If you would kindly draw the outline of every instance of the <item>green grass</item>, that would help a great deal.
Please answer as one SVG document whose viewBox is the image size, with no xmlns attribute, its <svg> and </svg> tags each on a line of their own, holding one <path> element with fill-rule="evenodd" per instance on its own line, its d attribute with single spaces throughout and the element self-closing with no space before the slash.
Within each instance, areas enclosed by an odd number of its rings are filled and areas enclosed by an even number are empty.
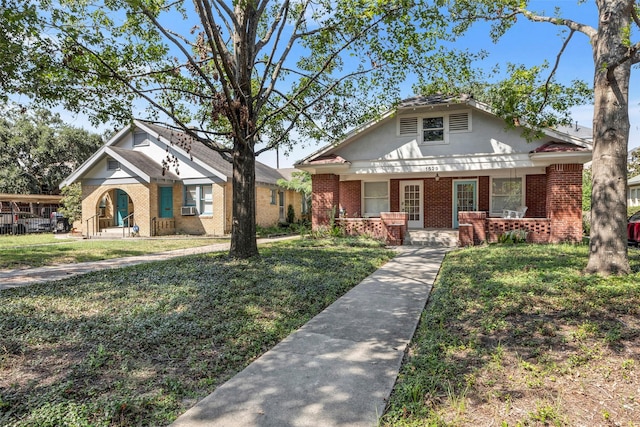
<svg viewBox="0 0 640 427">
<path fill-rule="evenodd" d="M 94 261 L 146 254 L 226 242 L 229 240 L 208 238 L 192 238 L 188 239 L 170 238 L 141 239 L 135 238 L 118 240 L 82 239 L 57 239 L 53 234 L 48 233 L 44 234 L 31 234 L 15 236 L 0 236 L 0 269 L 10 269 L 36 267 L 48 265 Z"/>
<path fill-rule="evenodd" d="M 95 273 L 58 282 L 2 291 L 0 297 L 0 426 L 166 426 L 183 412 L 338 298 L 395 254 L 377 244 L 356 239 L 326 241 L 301 240 L 282 242 L 261 248 L 261 257 L 247 261 L 233 261 L 221 253 L 179 258 L 169 261 Z"/>
<path fill-rule="evenodd" d="M 584 276 L 581 272 L 587 262 L 588 246 L 551 245 L 493 245 L 455 251 L 447 255 L 409 350 L 381 426 L 568 425 L 614 425 L 637 426 L 640 403 L 637 386 L 640 382 L 638 363 L 629 363 L 640 355 L 640 250 L 629 249 L 633 273 L 625 277 Z"/>
</svg>

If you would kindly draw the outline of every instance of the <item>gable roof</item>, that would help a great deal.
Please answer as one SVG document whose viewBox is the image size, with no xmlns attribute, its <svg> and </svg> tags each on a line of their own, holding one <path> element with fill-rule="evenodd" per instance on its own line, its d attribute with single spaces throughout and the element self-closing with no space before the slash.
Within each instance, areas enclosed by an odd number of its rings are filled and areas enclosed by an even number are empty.
<svg viewBox="0 0 640 427">
<path fill-rule="evenodd" d="M 640 175 L 638 175 L 634 177 L 628 179 L 628 185 L 640 185 Z"/>
<path fill-rule="evenodd" d="M 296 167 L 316 165 L 340 164 L 345 165 L 350 162 L 335 154 L 334 150 L 349 143 L 366 131 L 379 125 L 397 114 L 423 107 L 446 107 L 452 105 L 466 105 L 496 117 L 492 109 L 489 105 L 474 99 L 472 95 L 462 94 L 458 96 L 435 94 L 436 95 L 416 96 L 400 101 L 395 109 L 387 111 L 378 118 L 366 123 L 348 133 L 343 140 L 336 144 L 329 144 L 295 163 Z M 592 137 L 592 130 L 581 126 L 560 126 L 555 129 L 543 129 L 543 133 L 550 138 L 557 139 L 557 146 L 547 147 L 541 151 L 532 151 L 531 154 L 546 153 L 551 152 L 543 150 L 555 150 L 554 153 L 580 151 L 590 152 L 592 148 L 589 143 Z M 572 151 L 569 146 L 576 147 Z M 561 150 L 560 146 L 567 147 Z"/>
<path fill-rule="evenodd" d="M 142 120 L 135 120 L 132 124 L 120 130 L 104 145 L 59 185 L 61 188 L 78 180 L 98 162 L 106 156 L 112 157 L 148 183 L 153 179 L 161 179 L 178 181 L 182 179 L 172 172 L 166 170 L 163 172 L 158 161 L 139 151 L 116 146 L 123 137 L 137 128 L 146 132 L 162 143 L 191 160 L 216 178 L 224 182 L 231 181 L 233 174 L 233 165 L 219 153 L 183 132 L 168 127 Z M 271 185 L 277 185 L 277 180 L 285 177 L 276 170 L 256 160 L 255 169 L 256 183 Z"/>
</svg>

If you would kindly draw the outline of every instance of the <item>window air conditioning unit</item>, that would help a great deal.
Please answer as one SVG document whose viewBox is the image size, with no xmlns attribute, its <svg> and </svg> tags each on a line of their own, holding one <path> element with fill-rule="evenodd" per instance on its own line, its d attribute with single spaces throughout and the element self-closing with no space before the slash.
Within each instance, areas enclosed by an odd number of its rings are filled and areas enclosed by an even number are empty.
<svg viewBox="0 0 640 427">
<path fill-rule="evenodd" d="M 181 209 L 181 215 L 184 216 L 193 216 L 198 214 L 197 210 L 195 206 L 183 206 Z"/>
</svg>

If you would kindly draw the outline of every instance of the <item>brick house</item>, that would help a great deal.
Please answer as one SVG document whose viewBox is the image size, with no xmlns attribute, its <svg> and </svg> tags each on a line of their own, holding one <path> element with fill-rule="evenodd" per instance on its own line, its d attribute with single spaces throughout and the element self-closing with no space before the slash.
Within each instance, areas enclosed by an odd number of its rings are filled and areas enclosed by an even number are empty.
<svg viewBox="0 0 640 427">
<path fill-rule="evenodd" d="M 113 227 L 137 227 L 140 236 L 151 236 L 177 234 L 222 235 L 230 233 L 232 221 L 232 165 L 219 154 L 184 133 L 162 126 L 143 121 L 135 120 L 133 124 L 121 130 L 59 185 L 62 187 L 79 181 L 82 186 L 82 233 L 91 236 Z M 259 226 L 271 226 L 285 220 L 288 206 L 292 204 L 297 220 L 302 216 L 302 194 L 278 187 L 277 182 L 280 178 L 290 179 L 290 170 L 277 170 L 256 161 L 256 221 Z M 177 160 L 177 174 L 174 160 Z"/>
<path fill-rule="evenodd" d="M 546 129 L 542 138 L 528 143 L 517 128 L 507 128 L 503 120 L 493 114 L 488 106 L 466 96 L 457 98 L 431 96 L 411 98 L 400 103 L 396 109 L 357 129 L 338 144 L 327 146 L 294 165 L 312 174 L 312 225 L 316 228 L 328 223 L 330 215 L 336 215 L 348 232 L 357 233 L 366 232 L 385 237 L 389 242 L 400 243 L 405 229 L 459 229 L 461 245 L 497 240 L 498 235 L 510 230 L 524 229 L 530 241 L 545 242 L 580 241 L 582 237 L 581 209 L 583 164 L 591 160 L 591 130 L 576 126 L 559 129 Z M 516 210 L 527 207 L 523 218 L 504 218 L 505 210 Z"/>
</svg>

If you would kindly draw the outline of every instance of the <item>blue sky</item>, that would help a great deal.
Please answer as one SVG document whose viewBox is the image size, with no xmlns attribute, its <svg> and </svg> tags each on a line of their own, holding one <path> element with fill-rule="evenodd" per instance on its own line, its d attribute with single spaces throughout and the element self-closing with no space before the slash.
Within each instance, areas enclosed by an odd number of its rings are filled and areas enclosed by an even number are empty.
<svg viewBox="0 0 640 427">
<path fill-rule="evenodd" d="M 553 65 L 564 39 L 558 36 L 564 28 L 544 23 L 532 23 L 521 17 L 498 43 L 494 44 L 489 37 L 488 25 L 475 25 L 469 34 L 459 41 L 458 46 L 472 51 L 485 50 L 490 54 L 482 65 L 490 67 L 498 63 L 504 70 L 508 62 L 529 65 L 537 65 L 546 60 Z M 593 80 L 593 64 L 591 48 L 588 38 L 580 33 L 576 33 L 564 53 L 557 72 L 557 80 L 566 84 L 575 79 L 581 79 L 591 84 Z M 556 6 L 560 8 L 562 17 L 595 26 L 597 22 L 597 10 L 593 1 L 588 1 L 578 6 L 578 0 L 535 0 L 530 2 L 529 9 L 552 16 Z M 640 90 L 634 83 L 638 77 L 632 74 L 629 98 L 629 109 L 631 125 L 629 148 L 640 147 Z M 288 157 L 280 155 L 280 167 L 289 167 L 295 162 L 317 150 L 319 146 L 314 145 L 301 148 L 294 149 Z M 590 105 L 576 107 L 572 111 L 572 116 L 581 126 L 592 127 L 593 109 Z M 64 113 L 64 118 L 71 124 L 91 129 L 84 118 Z M 275 167 L 276 163 L 276 152 L 268 152 L 261 155 L 257 160 Z M 407 81 L 401 93 L 405 97 L 413 96 L 412 81 Z"/>
<path fill-rule="evenodd" d="M 488 25 L 476 25 L 467 36 L 460 41 L 460 45 L 472 51 L 487 50 L 490 54 L 483 64 L 489 67 L 499 63 L 503 70 L 508 62 L 530 65 L 539 65 L 546 59 L 552 66 L 565 38 L 559 36 L 564 28 L 544 23 L 532 23 L 521 17 L 516 24 L 509 30 L 497 44 L 493 43 L 489 36 Z M 575 33 L 572 38 L 561 59 L 557 73 L 557 80 L 567 84 L 573 80 L 580 79 L 592 85 L 594 69 L 591 46 L 587 37 L 581 33 Z M 530 9 L 539 12 L 543 12 L 548 15 L 553 15 L 556 6 L 560 8 L 562 17 L 597 27 L 597 9 L 593 1 L 587 1 L 583 4 L 579 5 L 577 0 L 536 0 L 530 2 Z M 640 88 L 633 83 L 639 78 L 632 72 L 629 97 L 629 110 L 631 125 L 629 143 L 629 149 L 640 146 Z M 593 105 L 573 107 L 572 115 L 579 125 L 591 128 L 593 121 Z M 319 145 L 295 150 L 288 157 L 280 156 L 280 167 L 289 167 L 296 161 L 301 159 L 319 149 Z M 259 160 L 275 167 L 276 161 L 275 152 L 261 155 Z M 405 97 L 412 96 L 411 82 L 409 80 L 402 92 Z M 635 74 L 640 73 L 636 68 Z"/>
</svg>

